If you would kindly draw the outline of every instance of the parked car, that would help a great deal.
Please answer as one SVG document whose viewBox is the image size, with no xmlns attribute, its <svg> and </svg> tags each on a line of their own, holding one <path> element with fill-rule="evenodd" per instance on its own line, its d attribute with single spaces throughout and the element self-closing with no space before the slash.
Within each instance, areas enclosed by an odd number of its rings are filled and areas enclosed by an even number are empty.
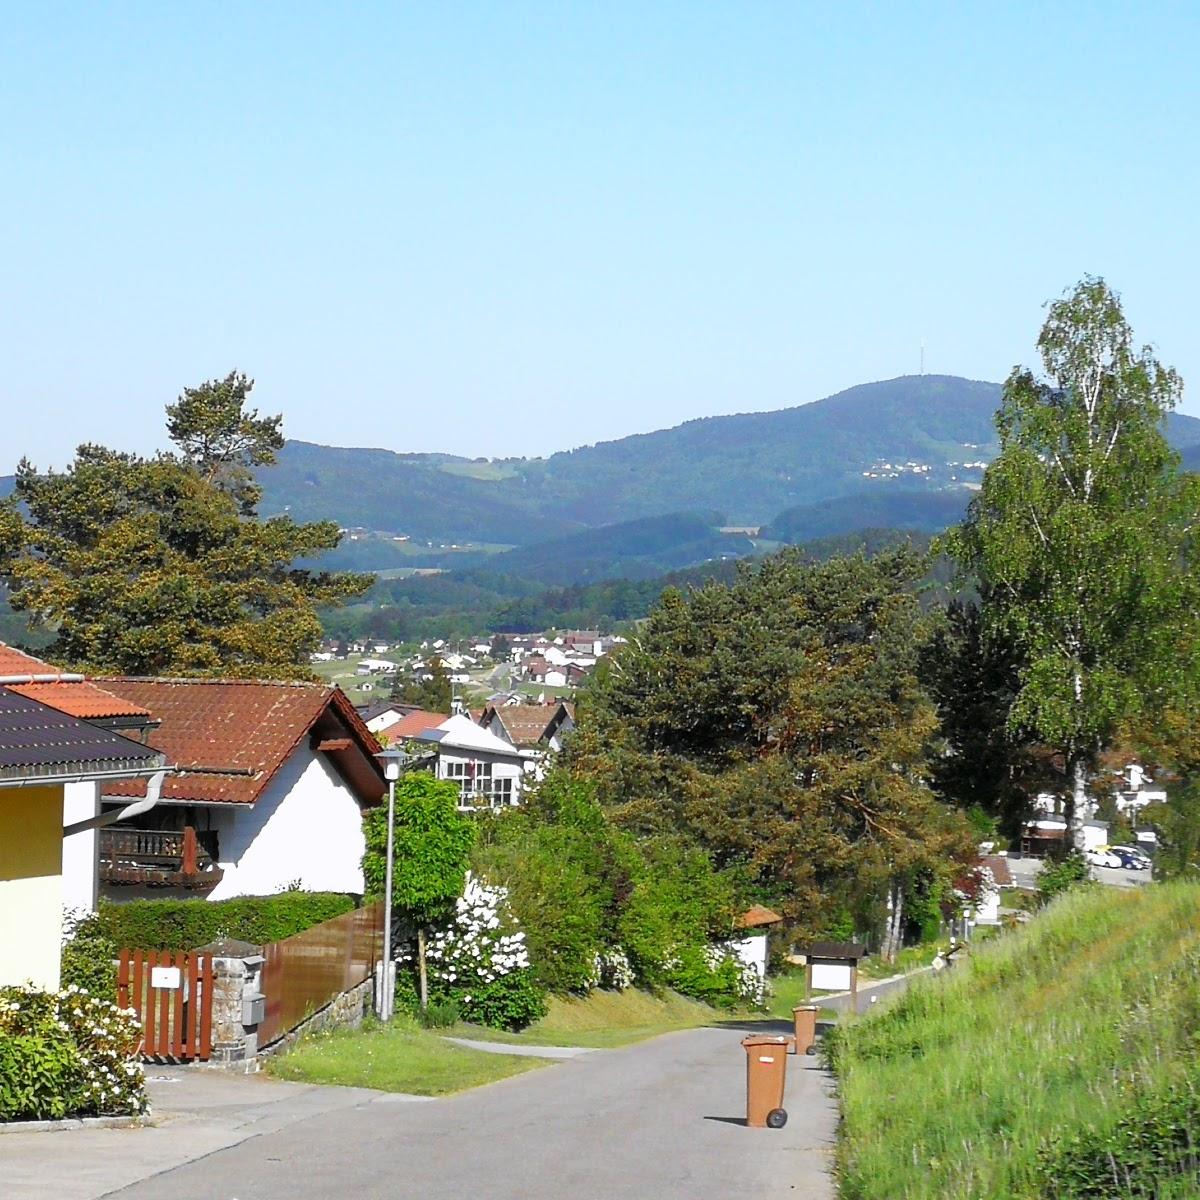
<svg viewBox="0 0 1200 1200">
<path fill-rule="evenodd" d="M 1149 870 L 1151 866 L 1151 860 L 1143 851 L 1135 847 L 1127 846 L 1111 846 L 1107 848 L 1108 853 L 1115 855 L 1120 859 L 1123 868 L 1133 870 Z"/>
<path fill-rule="evenodd" d="M 1085 856 L 1089 864 L 1093 866 L 1112 868 L 1119 868 L 1123 865 L 1121 859 L 1107 848 L 1099 847 L 1086 852 Z"/>
</svg>

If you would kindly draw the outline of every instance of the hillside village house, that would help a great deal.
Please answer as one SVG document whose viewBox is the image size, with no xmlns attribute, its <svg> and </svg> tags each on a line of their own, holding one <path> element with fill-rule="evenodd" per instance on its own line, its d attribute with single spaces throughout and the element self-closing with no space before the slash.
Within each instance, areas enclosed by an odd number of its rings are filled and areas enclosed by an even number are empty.
<svg viewBox="0 0 1200 1200">
<path fill-rule="evenodd" d="M 556 753 L 562 749 L 563 737 L 575 727 L 573 705 L 561 701 L 555 704 L 488 704 L 478 718 L 478 724 L 519 750 L 526 751 L 541 761 L 550 753 Z"/>
<path fill-rule="evenodd" d="M 146 709 L 102 688 L 79 674 L 66 671 L 0 642 L 0 683 L 15 693 L 39 701 L 59 711 L 143 743 L 148 730 L 157 723 Z M 63 906 L 68 910 L 94 910 L 97 899 L 97 845 L 101 835 L 93 820 L 101 811 L 101 786 L 97 780 L 85 779 L 64 783 L 64 825 L 71 826 L 92 823 L 63 841 Z"/>
<path fill-rule="evenodd" d="M 64 896 L 63 863 L 65 842 L 81 833 L 64 826 L 65 792 L 68 785 L 137 779 L 144 791 L 149 778 L 151 804 L 167 764 L 163 753 L 6 688 L 0 686 L 0 985 L 29 983 L 45 990 L 58 989 Z M 97 820 L 94 816 L 83 821 L 85 827 Z"/>
<path fill-rule="evenodd" d="M 519 803 L 528 772 L 537 766 L 530 756 L 462 714 L 455 714 L 435 727 L 413 735 L 411 741 L 432 751 L 435 777 L 456 783 L 460 793 L 459 807 L 463 809 L 500 808 Z"/>
<path fill-rule="evenodd" d="M 340 688 L 322 684 L 226 680 L 116 679 L 101 680 L 102 687 L 152 713 L 159 724 L 147 734 L 149 743 L 165 753 L 178 770 L 164 784 L 160 803 L 131 829 L 123 825 L 100 833 L 100 882 L 102 895 L 116 899 L 152 896 L 205 896 L 214 900 L 242 894 L 270 894 L 297 884 L 302 888 L 362 894 L 363 810 L 380 802 L 385 789 L 376 740 Z M 128 781 L 104 785 L 103 806 L 112 810 L 134 802 L 145 793 L 142 782 Z"/>
</svg>

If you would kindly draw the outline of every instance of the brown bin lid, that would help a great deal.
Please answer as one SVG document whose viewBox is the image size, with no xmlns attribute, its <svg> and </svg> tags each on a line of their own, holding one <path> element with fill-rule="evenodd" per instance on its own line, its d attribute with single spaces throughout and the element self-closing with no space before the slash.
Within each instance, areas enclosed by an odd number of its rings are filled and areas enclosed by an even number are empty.
<svg viewBox="0 0 1200 1200">
<path fill-rule="evenodd" d="M 770 1045 L 779 1046 L 789 1044 L 792 1040 L 790 1037 L 773 1035 L 752 1035 L 743 1039 L 741 1044 L 746 1047 L 762 1045 Z"/>
</svg>

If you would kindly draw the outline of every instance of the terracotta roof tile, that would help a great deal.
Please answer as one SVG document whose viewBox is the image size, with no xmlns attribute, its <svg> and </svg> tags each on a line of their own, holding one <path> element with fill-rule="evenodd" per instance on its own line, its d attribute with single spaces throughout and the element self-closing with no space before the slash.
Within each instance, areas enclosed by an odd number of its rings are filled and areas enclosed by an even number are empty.
<svg viewBox="0 0 1200 1200">
<path fill-rule="evenodd" d="M 406 740 L 426 731 L 435 728 L 446 720 L 448 715 L 419 710 L 415 710 L 407 713 L 397 721 L 379 732 L 379 737 L 386 737 L 390 745 L 394 745 L 397 741 Z"/>
<path fill-rule="evenodd" d="M 381 791 L 369 797 L 360 787 L 360 800 L 374 804 L 382 793 L 382 772 L 372 756 L 379 748 L 378 743 L 340 689 L 322 684 L 259 681 L 184 679 L 104 679 L 105 686 L 126 699 L 149 709 L 162 724 L 148 735 L 149 743 L 164 751 L 179 773 L 168 777 L 163 789 L 163 798 L 193 802 L 253 804 L 276 773 L 319 721 L 332 722 L 343 735 L 349 733 L 360 755 L 357 773 L 370 790 L 377 773 Z M 106 789 L 106 794 L 128 796 L 144 794 L 135 782 Z"/>
<path fill-rule="evenodd" d="M 59 678 L 53 681 L 22 684 L 6 684 L 9 690 L 32 699 L 75 717 L 92 720 L 122 717 L 149 717 L 147 710 L 100 687 L 90 681 Z M 62 675 L 71 673 L 0 642 L 0 678 L 24 675 Z"/>
<path fill-rule="evenodd" d="M 539 744 L 550 722 L 558 711 L 558 704 L 545 705 L 512 705 L 499 707 L 493 710 L 499 718 L 513 743 L 518 746 L 535 746 Z"/>
</svg>

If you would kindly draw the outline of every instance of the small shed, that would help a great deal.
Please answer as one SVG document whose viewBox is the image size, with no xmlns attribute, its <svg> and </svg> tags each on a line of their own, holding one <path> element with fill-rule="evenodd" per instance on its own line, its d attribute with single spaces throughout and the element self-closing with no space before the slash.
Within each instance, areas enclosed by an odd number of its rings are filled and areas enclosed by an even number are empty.
<svg viewBox="0 0 1200 1200">
<path fill-rule="evenodd" d="M 768 943 L 768 932 L 771 927 L 782 922 L 783 918 L 773 911 L 760 905 L 754 905 L 738 917 L 735 924 L 743 933 L 742 938 L 734 943 L 734 948 L 739 959 L 756 970 L 765 982 L 769 958 Z"/>
<path fill-rule="evenodd" d="M 817 941 L 799 948 L 806 958 L 806 1000 L 814 989 L 825 991 L 850 991 L 852 997 L 857 998 L 858 962 L 868 954 L 865 944 Z"/>
</svg>

